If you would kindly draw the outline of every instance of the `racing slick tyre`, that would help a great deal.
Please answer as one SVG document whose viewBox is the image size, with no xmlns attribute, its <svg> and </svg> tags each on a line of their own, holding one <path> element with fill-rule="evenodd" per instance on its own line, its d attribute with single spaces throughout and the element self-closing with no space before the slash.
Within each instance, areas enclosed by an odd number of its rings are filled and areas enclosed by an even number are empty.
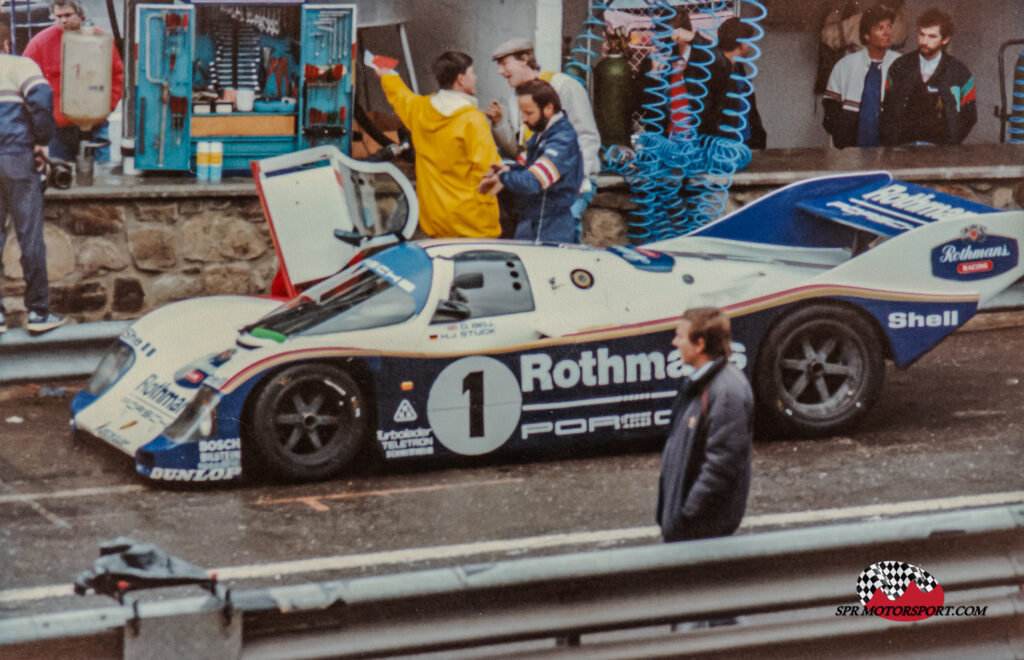
<svg viewBox="0 0 1024 660">
<path fill-rule="evenodd" d="M 782 319 L 768 334 L 762 346 L 755 373 L 755 387 L 762 415 L 762 428 L 771 436 L 793 435 L 811 437 L 834 434 L 852 426 L 871 408 L 880 392 L 884 376 L 884 358 L 881 340 L 873 325 L 855 310 L 839 306 L 813 305 L 798 310 Z"/>
<path fill-rule="evenodd" d="M 284 481 L 308 481 L 325 479 L 336 474 L 352 461 L 366 438 L 366 412 L 363 407 L 363 398 L 354 380 L 346 373 L 332 366 L 321 364 L 304 364 L 290 367 L 276 374 L 262 385 L 251 408 L 250 437 L 243 437 L 243 447 L 247 446 L 254 453 L 256 471 Z"/>
</svg>

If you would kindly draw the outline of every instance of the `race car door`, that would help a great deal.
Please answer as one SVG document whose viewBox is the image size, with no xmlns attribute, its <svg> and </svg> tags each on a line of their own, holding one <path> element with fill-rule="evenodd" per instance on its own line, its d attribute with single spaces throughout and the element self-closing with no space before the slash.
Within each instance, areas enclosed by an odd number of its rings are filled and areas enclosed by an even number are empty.
<svg viewBox="0 0 1024 660">
<path fill-rule="evenodd" d="M 358 161 L 346 156 L 333 146 L 327 145 L 252 162 L 253 173 L 280 263 L 285 295 L 290 298 L 311 285 L 341 270 L 361 250 L 372 249 L 375 245 L 396 243 L 411 238 L 418 221 L 418 203 L 413 187 L 407 178 L 393 164 Z"/>
</svg>

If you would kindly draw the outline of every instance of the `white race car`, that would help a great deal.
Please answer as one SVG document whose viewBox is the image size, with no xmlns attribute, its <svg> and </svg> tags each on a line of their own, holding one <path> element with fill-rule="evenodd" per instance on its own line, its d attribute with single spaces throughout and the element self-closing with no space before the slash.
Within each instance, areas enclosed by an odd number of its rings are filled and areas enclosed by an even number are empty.
<svg viewBox="0 0 1024 660">
<path fill-rule="evenodd" d="M 323 479 L 344 471 L 363 446 L 375 446 L 386 460 L 449 454 L 474 455 L 553 447 L 555 443 L 629 443 L 664 432 L 685 366 L 670 342 L 679 314 L 689 306 L 725 307 L 733 322 L 734 358 L 752 379 L 763 428 L 777 434 L 822 435 L 845 430 L 869 412 L 881 389 L 886 358 L 905 368 L 972 317 L 980 305 L 1024 275 L 1019 246 L 1024 233 L 1024 212 L 1003 212 L 873 173 L 828 177 L 787 186 L 690 235 L 638 247 L 597 248 L 490 240 L 403 241 L 416 226 L 416 200 L 409 182 L 391 165 L 361 163 L 325 146 L 253 164 L 291 299 L 285 303 L 262 297 L 210 297 L 177 302 L 148 314 L 126 330 L 72 404 L 74 429 L 99 437 L 135 458 L 137 472 L 155 480 L 221 481 L 251 474 L 289 480 Z"/>
</svg>

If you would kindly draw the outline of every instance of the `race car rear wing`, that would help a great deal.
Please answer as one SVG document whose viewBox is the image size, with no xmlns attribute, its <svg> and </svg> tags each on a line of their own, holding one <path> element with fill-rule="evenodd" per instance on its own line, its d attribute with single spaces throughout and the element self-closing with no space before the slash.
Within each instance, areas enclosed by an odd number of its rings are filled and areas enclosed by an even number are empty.
<svg viewBox="0 0 1024 660">
<path fill-rule="evenodd" d="M 394 164 L 360 161 L 347 157 L 335 147 L 326 145 L 252 162 L 253 174 L 278 257 L 287 297 L 293 297 L 298 291 L 339 271 L 357 255 L 382 244 L 389 245 L 412 237 L 418 222 L 418 203 L 412 184 Z"/>
<path fill-rule="evenodd" d="M 761 198 L 709 225 L 689 234 L 798 247 L 851 247 L 863 233 L 873 237 L 890 238 L 937 221 L 956 220 L 979 214 L 996 213 L 997 209 L 913 184 L 894 180 L 886 171 L 821 177 L 791 184 Z"/>
</svg>

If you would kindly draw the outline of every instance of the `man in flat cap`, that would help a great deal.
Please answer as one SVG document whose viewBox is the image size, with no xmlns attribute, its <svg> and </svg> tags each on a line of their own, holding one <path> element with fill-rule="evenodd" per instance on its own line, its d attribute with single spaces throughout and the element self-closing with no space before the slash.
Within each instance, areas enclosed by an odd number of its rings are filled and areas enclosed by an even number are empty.
<svg viewBox="0 0 1024 660">
<path fill-rule="evenodd" d="M 596 192 L 596 179 L 601 167 L 599 154 L 600 138 L 587 91 L 577 79 L 565 73 L 541 71 L 534 54 L 533 44 L 524 38 L 513 38 L 503 43 L 494 52 L 491 59 L 498 64 L 499 72 L 508 82 L 513 91 L 525 82 L 539 78 L 551 84 L 560 99 L 563 111 L 577 134 L 578 143 L 583 159 L 583 179 L 579 196 L 572 206 L 572 215 L 576 222 L 577 242 L 581 234 L 580 221 L 584 210 Z M 496 99 L 484 111 L 492 124 L 492 132 L 499 150 L 506 158 L 518 158 L 532 132 L 521 120 L 517 98 L 512 96 L 505 110 Z"/>
</svg>

